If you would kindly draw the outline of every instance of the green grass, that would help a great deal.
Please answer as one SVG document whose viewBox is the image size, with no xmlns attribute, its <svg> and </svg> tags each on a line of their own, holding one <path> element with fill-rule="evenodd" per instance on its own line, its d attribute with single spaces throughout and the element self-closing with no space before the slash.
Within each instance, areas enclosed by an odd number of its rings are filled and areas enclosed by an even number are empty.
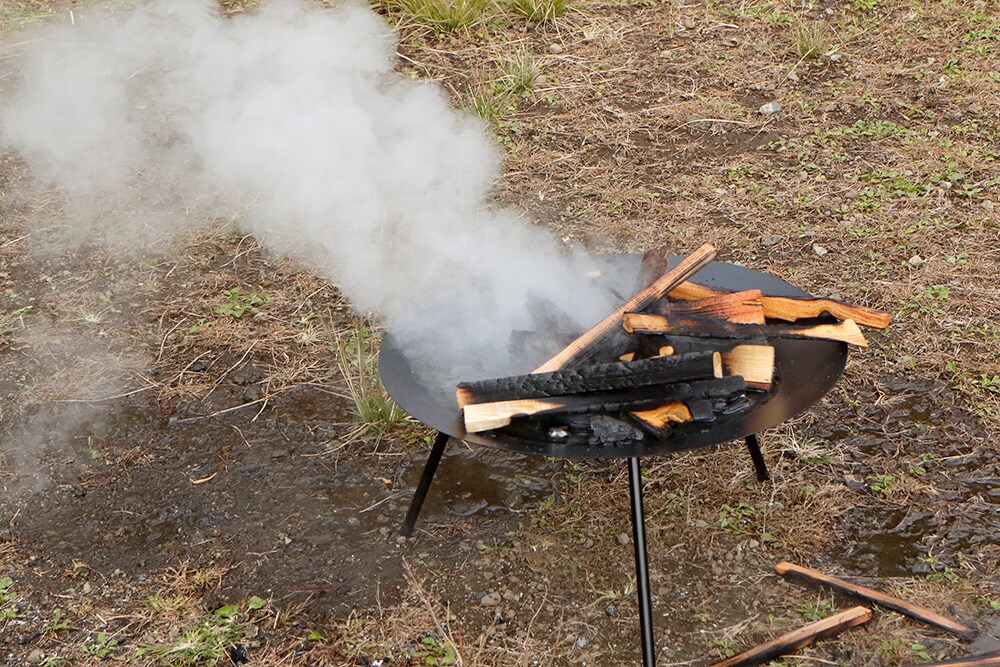
<svg viewBox="0 0 1000 667">
<path fill-rule="evenodd" d="M 531 22 L 538 23 L 550 22 L 566 13 L 573 5 L 572 0 L 505 0 L 504 5 L 516 13 L 522 16 Z"/>
<path fill-rule="evenodd" d="M 523 96 L 531 95 L 534 83 L 542 70 L 541 62 L 523 51 L 514 58 L 501 62 L 499 68 L 500 78 L 498 84 L 503 90 L 512 95 Z"/>
<path fill-rule="evenodd" d="M 427 26 L 440 33 L 449 33 L 467 29 L 481 22 L 486 18 L 488 10 L 493 6 L 491 0 L 386 0 L 385 4 L 390 8 L 408 15 L 417 22 Z"/>
<path fill-rule="evenodd" d="M 793 33 L 794 43 L 796 51 L 801 58 L 806 59 L 819 59 L 826 50 L 825 42 L 821 25 L 817 23 L 800 23 L 795 26 Z"/>
<path fill-rule="evenodd" d="M 237 605 L 226 605 L 211 612 L 183 627 L 169 638 L 159 643 L 144 644 L 136 650 L 136 656 L 152 658 L 156 664 L 173 667 L 184 667 L 205 664 L 215 664 L 227 657 L 229 650 L 242 640 L 245 633 L 244 626 L 267 604 L 263 599 L 254 596 L 248 599 L 246 609 L 242 611 Z"/>
</svg>

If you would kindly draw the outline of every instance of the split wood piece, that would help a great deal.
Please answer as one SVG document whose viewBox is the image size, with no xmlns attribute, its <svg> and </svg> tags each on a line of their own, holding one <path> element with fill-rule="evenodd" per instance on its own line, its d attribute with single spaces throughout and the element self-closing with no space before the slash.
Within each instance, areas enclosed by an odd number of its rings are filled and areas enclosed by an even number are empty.
<svg viewBox="0 0 1000 667">
<path fill-rule="evenodd" d="M 840 319 L 851 319 L 862 325 L 882 329 L 887 328 L 893 318 L 890 313 L 862 306 L 854 305 L 832 299 L 775 296 L 763 295 L 761 299 L 765 317 L 787 321 L 793 321 L 806 318 L 817 317 L 826 312 Z M 670 297 L 682 300 L 690 300 L 707 298 L 727 293 L 726 291 L 686 281 L 670 292 Z"/>
<path fill-rule="evenodd" d="M 619 391 L 640 387 L 723 377 L 721 353 L 706 351 L 666 357 L 655 357 L 632 362 L 622 361 L 591 366 L 584 369 L 569 369 L 471 382 L 459 383 L 456 392 L 458 405 L 463 408 L 471 404 L 532 398 L 557 397 L 602 391 Z"/>
<path fill-rule="evenodd" d="M 949 660 L 930 663 L 922 663 L 913 667 L 1000 667 L 1000 651 L 970 656 Z"/>
<path fill-rule="evenodd" d="M 813 622 L 722 661 L 714 663 L 709 667 L 747 667 L 765 663 L 809 645 L 818 640 L 824 639 L 866 622 L 872 618 L 872 610 L 859 606 L 817 621 Z"/>
<path fill-rule="evenodd" d="M 760 289 L 728 293 L 706 298 L 682 302 L 673 302 L 668 305 L 667 315 L 691 315 L 712 317 L 742 324 L 765 324 L 765 317 Z"/>
<path fill-rule="evenodd" d="M 669 259 L 671 255 L 669 244 L 658 247 L 649 249 L 643 253 L 636 281 L 636 290 L 640 290 L 648 286 L 665 273 L 667 269 Z"/>
<path fill-rule="evenodd" d="M 744 344 L 753 345 L 769 345 L 767 339 L 762 336 L 756 336 L 742 339 L 736 338 L 715 338 L 707 336 L 684 336 L 668 333 L 661 336 L 648 336 L 634 337 L 641 341 L 646 338 L 655 339 L 660 346 L 666 345 L 674 348 L 674 354 L 708 350 L 714 350 L 725 352 L 738 345 Z"/>
<path fill-rule="evenodd" d="M 748 387 L 765 390 L 770 389 L 773 381 L 775 353 L 774 347 L 769 345 L 737 345 L 730 350 L 721 353 L 724 371 L 726 375 L 739 375 L 744 377 Z"/>
<path fill-rule="evenodd" d="M 867 348 L 867 342 L 855 322 L 849 319 L 835 324 L 826 324 L 807 327 L 792 327 L 729 323 L 721 320 L 701 318 L 671 318 L 661 315 L 629 312 L 623 315 L 623 328 L 630 333 L 651 334 L 675 334 L 689 336 L 703 336 L 719 338 L 749 338 L 757 336 L 796 338 L 812 338 L 839 341 Z"/>
<path fill-rule="evenodd" d="M 646 410 L 668 402 L 685 402 L 705 398 L 724 398 L 745 392 L 746 386 L 742 377 L 726 377 L 715 380 L 681 383 L 635 389 L 623 392 L 610 392 L 573 396 L 502 401 L 468 405 L 464 409 L 465 431 L 472 433 L 494 429 L 509 425 L 514 417 L 545 416 L 566 414 L 609 413 L 619 410 Z"/>
<path fill-rule="evenodd" d="M 670 433 L 672 424 L 692 421 L 692 411 L 683 403 L 671 402 L 649 410 L 633 411 L 629 415 L 639 422 L 643 429 L 657 437 L 666 438 Z"/>
<path fill-rule="evenodd" d="M 665 297 L 672 289 L 712 261 L 716 255 L 716 249 L 710 244 L 704 244 L 672 269 L 616 309 L 595 326 L 581 335 L 561 351 L 536 369 L 536 373 L 554 371 L 564 367 L 575 358 L 585 353 L 588 348 L 593 346 L 609 333 L 620 329 L 620 323 L 624 313 L 642 310 L 655 300 Z"/>
<path fill-rule="evenodd" d="M 782 562 L 776 565 L 776 571 L 780 576 L 804 580 L 812 584 L 821 584 L 848 595 L 853 596 L 895 611 L 952 633 L 964 639 L 972 639 L 978 634 L 975 630 L 930 610 L 870 588 L 862 586 L 804 567 L 788 562 Z"/>
</svg>

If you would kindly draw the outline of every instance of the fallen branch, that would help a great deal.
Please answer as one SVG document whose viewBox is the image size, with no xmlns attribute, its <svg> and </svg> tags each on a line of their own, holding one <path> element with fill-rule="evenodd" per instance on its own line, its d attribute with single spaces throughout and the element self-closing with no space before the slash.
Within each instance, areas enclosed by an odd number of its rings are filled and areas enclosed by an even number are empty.
<svg viewBox="0 0 1000 667">
<path fill-rule="evenodd" d="M 747 667 L 767 662 L 809 645 L 818 640 L 827 638 L 850 628 L 867 622 L 872 616 L 872 610 L 859 606 L 806 625 L 798 629 L 775 638 L 730 658 L 715 663 L 710 667 Z"/>
<path fill-rule="evenodd" d="M 1000 666 L 1000 650 L 994 652 L 970 656 L 949 660 L 930 663 L 922 663 L 912 667 L 996 667 Z"/>
<path fill-rule="evenodd" d="M 783 577 L 803 580 L 811 584 L 823 585 L 846 594 L 898 612 L 920 621 L 945 630 L 965 639 L 972 639 L 978 634 L 975 630 L 925 608 L 875 590 L 865 587 L 804 567 L 787 562 L 782 562 L 776 565 L 776 572 Z"/>
</svg>

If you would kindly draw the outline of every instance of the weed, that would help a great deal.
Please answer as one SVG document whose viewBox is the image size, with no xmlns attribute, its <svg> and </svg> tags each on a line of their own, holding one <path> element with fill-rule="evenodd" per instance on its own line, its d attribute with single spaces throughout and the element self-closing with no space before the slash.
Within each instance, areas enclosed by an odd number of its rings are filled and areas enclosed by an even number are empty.
<svg viewBox="0 0 1000 667">
<path fill-rule="evenodd" d="M 895 476 L 891 474 L 881 474 L 879 475 L 873 475 L 868 477 L 870 487 L 873 492 L 883 495 L 887 497 L 892 495 L 897 489 Z"/>
<path fill-rule="evenodd" d="M 379 440 L 393 430 L 412 426 L 412 420 L 390 397 L 383 386 L 377 370 L 378 338 L 359 317 L 347 336 L 338 336 L 337 345 L 338 362 L 348 387 L 349 397 L 353 402 L 353 410 L 359 437 Z"/>
<path fill-rule="evenodd" d="M 852 4 L 855 9 L 863 11 L 871 11 L 876 9 L 880 5 L 880 0 L 853 0 Z"/>
<path fill-rule="evenodd" d="M 249 313 L 256 314 L 260 312 L 258 307 L 270 301 L 270 297 L 254 288 L 247 290 L 240 288 L 235 288 L 228 291 L 223 295 L 227 302 L 213 308 L 213 312 L 220 315 L 226 315 L 238 319 Z"/>
<path fill-rule="evenodd" d="M 924 579 L 934 583 L 952 585 L 960 585 L 964 583 L 963 579 L 959 575 L 957 569 L 944 563 L 939 557 L 933 554 L 929 554 L 926 556 L 919 557 L 920 565 L 919 570 L 925 571 Z"/>
<path fill-rule="evenodd" d="M 45 634 L 54 634 L 64 630 L 68 630 L 71 629 L 70 623 L 68 619 L 63 617 L 62 612 L 58 607 L 53 612 L 52 620 L 42 628 L 42 632 Z"/>
<path fill-rule="evenodd" d="M 821 25 L 817 23 L 800 23 L 795 26 L 793 35 L 796 52 L 802 59 L 817 59 L 823 54 L 826 48 Z"/>
<path fill-rule="evenodd" d="M 137 657 L 149 656 L 155 659 L 159 664 L 180 667 L 199 664 L 206 662 L 212 664 L 226 656 L 231 648 L 243 638 L 244 632 L 242 625 L 267 603 L 262 599 L 254 595 L 248 601 L 246 610 L 242 613 L 237 605 L 226 605 L 217 609 L 182 628 L 173 639 L 163 643 L 142 645 L 136 652 Z"/>
<path fill-rule="evenodd" d="M 526 53 L 521 53 L 516 58 L 503 61 L 499 66 L 500 76 L 499 84 L 504 91 L 512 95 L 527 96 L 532 93 L 532 87 L 536 79 L 541 73 L 542 68 L 541 62 Z"/>
<path fill-rule="evenodd" d="M 814 466 L 822 466 L 829 465 L 833 459 L 833 454 L 827 441 L 821 438 L 809 437 L 798 438 L 793 435 L 782 439 L 782 445 L 781 453 L 790 455 L 805 465 Z"/>
<path fill-rule="evenodd" d="M 759 511 L 755 506 L 745 502 L 741 502 L 734 507 L 724 503 L 719 513 L 719 524 L 721 528 L 739 533 L 744 531 L 752 522 L 757 515 Z"/>
<path fill-rule="evenodd" d="M 0 350 L 6 345 L 12 345 L 7 338 L 16 330 L 18 323 L 22 329 L 24 326 L 23 317 L 31 310 L 30 306 L 18 309 L 6 314 L 0 315 Z"/>
<path fill-rule="evenodd" d="M 833 609 L 833 603 L 829 600 L 820 600 L 814 603 L 812 602 L 805 602 L 798 605 L 791 610 L 805 621 L 811 622 L 820 620 L 830 615 Z"/>
<path fill-rule="evenodd" d="M 423 664 L 430 666 L 455 665 L 458 663 L 458 653 L 457 648 L 453 642 L 447 638 L 440 638 L 434 634 L 426 636 L 421 639 L 418 649 L 419 655 L 423 660 Z"/>
<path fill-rule="evenodd" d="M 6 622 L 17 618 L 17 604 L 18 598 L 12 589 L 13 587 L 13 580 L 9 577 L 4 577 L 0 579 L 0 627 L 6 624 Z"/>
<path fill-rule="evenodd" d="M 411 16 L 418 22 L 428 26 L 437 32 L 448 33 L 466 29 L 482 21 L 487 10 L 491 5 L 490 0 L 391 0 L 387 3 L 391 7 L 402 11 Z"/>
<path fill-rule="evenodd" d="M 562 15 L 572 7 L 572 0 L 505 0 L 505 4 L 515 12 L 523 16 L 529 21 L 537 23 L 550 22 Z"/>
<path fill-rule="evenodd" d="M 724 657 L 731 657 L 735 655 L 739 645 L 733 638 L 725 637 L 713 639 L 713 643 L 717 648 L 720 654 Z"/>
<path fill-rule="evenodd" d="M 826 132 L 825 136 L 842 136 L 865 139 L 875 139 L 898 138 L 911 135 L 912 131 L 896 122 L 879 119 L 872 121 L 857 121 L 847 128 L 840 128 Z"/>
<path fill-rule="evenodd" d="M 104 659 L 117 650 L 119 642 L 115 639 L 110 637 L 104 633 L 99 633 L 94 643 L 84 645 L 84 650 L 86 654 L 100 659 Z"/>
<path fill-rule="evenodd" d="M 987 595 L 979 596 L 979 602 L 991 609 L 996 610 L 1000 610 L 1000 599 L 993 598 Z"/>
<path fill-rule="evenodd" d="M 501 85 L 495 84 L 476 89 L 461 105 L 466 109 L 472 112 L 491 125 L 498 125 L 502 119 L 515 111 L 516 107 L 510 94 L 505 91 Z"/>
</svg>

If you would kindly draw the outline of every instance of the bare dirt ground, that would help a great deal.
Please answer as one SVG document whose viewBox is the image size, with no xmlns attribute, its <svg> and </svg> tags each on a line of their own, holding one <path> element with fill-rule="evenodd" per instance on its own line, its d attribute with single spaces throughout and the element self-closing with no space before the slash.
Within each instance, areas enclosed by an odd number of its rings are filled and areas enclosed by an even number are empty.
<svg viewBox="0 0 1000 667">
<path fill-rule="evenodd" d="M 885 589 L 980 628 L 971 643 L 886 612 L 866 626 L 787 658 L 786 665 L 903 665 L 1000 649 L 1000 324 L 1000 206 L 997 137 L 1000 127 L 1000 6 L 993 0 L 806 2 L 620 0 L 580 4 L 550 23 L 534 24 L 507 10 L 454 33 L 436 34 L 400 10 L 378 8 L 401 27 L 399 69 L 436 80 L 491 122 L 507 165 L 497 197 L 525 208 L 559 237 L 598 251 L 634 251 L 669 242 L 681 253 L 710 240 L 724 259 L 769 272 L 812 292 L 892 311 L 896 321 L 852 357 L 840 385 L 806 415 L 761 436 L 774 481 L 761 485 L 739 444 L 644 462 L 657 648 L 661 665 L 701 665 L 850 604 L 848 600 L 788 584 L 773 575 L 774 563 L 788 559 Z M 0 654 L 5 664 L 77 664 L 446 665 L 619 665 L 639 662 L 625 464 L 533 459 L 452 444 L 411 541 L 396 534 L 432 435 L 413 424 L 376 437 L 358 430 L 347 379 L 366 370 L 343 361 L 342 347 L 369 345 L 337 289 L 287 261 L 266 256 L 235 222 L 223 221 L 169 249 L 135 260 L 87 242 L 58 251 L 60 199 L 39 190 L 16 154 L 0 156 Z M 18 41 L 18 27 L 42 14 L 59 21 L 84 3 L 5 0 L 0 7 L 0 57 Z M 521 86 L 510 83 L 517 64 L 531 64 Z"/>
</svg>

